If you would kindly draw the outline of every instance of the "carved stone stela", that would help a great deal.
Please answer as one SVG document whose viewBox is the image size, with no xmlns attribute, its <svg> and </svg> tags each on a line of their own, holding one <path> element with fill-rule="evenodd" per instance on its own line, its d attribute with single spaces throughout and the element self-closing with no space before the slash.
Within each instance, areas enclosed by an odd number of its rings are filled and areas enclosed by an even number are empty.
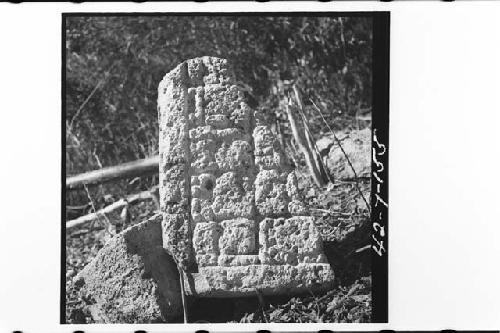
<svg viewBox="0 0 500 333">
<path fill-rule="evenodd" d="M 320 235 L 306 209 L 300 201 L 295 174 L 287 164 L 280 146 L 270 129 L 255 117 L 252 109 L 246 104 L 243 94 L 235 84 L 234 77 L 226 59 L 203 57 L 185 61 L 165 76 L 159 86 L 158 106 L 160 127 L 160 198 L 162 215 L 163 246 L 185 271 L 187 292 L 204 297 L 223 297 L 255 295 L 255 288 L 267 294 L 291 293 L 328 288 L 333 282 L 334 274 L 323 253 Z"/>
</svg>

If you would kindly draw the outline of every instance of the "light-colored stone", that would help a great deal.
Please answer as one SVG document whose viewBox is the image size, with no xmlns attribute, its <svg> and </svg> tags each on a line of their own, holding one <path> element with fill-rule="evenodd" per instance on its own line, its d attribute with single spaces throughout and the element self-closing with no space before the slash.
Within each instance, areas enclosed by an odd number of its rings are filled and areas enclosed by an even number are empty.
<svg viewBox="0 0 500 333">
<path fill-rule="evenodd" d="M 164 217 L 162 225 L 164 236 L 164 246 L 169 249 L 174 259 L 184 268 L 191 267 L 194 263 L 191 238 L 192 228 L 189 215 L 190 207 L 190 189 L 187 174 L 191 157 L 189 146 L 189 133 L 188 126 L 189 102 L 188 85 L 189 77 L 187 63 L 183 63 L 172 71 L 160 82 L 158 90 L 158 107 L 160 120 L 160 170 L 159 174 L 160 190 L 160 204 Z"/>
<path fill-rule="evenodd" d="M 342 146 L 355 170 L 358 177 L 371 178 L 371 149 L 372 141 L 370 128 L 359 131 L 352 131 L 348 133 L 339 134 Z M 328 152 L 324 158 L 324 161 L 329 173 L 338 179 L 350 180 L 354 178 L 354 174 L 344 154 L 337 143 L 329 136 L 318 141 L 324 151 Z"/>
<path fill-rule="evenodd" d="M 208 57 L 187 60 L 166 75 L 159 87 L 159 106 L 161 162 L 160 167 L 161 178 L 164 246 L 182 266 L 189 284 L 188 293 L 209 297 L 245 295 L 252 295 L 257 287 L 268 293 L 291 293 L 303 291 L 309 288 L 320 289 L 332 285 L 333 273 L 321 249 L 321 241 L 312 218 L 308 217 L 297 188 L 297 180 L 284 155 L 279 142 L 269 127 L 245 102 L 244 95 L 235 83 L 234 76 L 226 60 Z"/>
<path fill-rule="evenodd" d="M 215 222 L 210 222 L 206 223 L 197 223 L 194 230 L 193 241 L 194 249 L 196 254 L 208 254 L 219 255 L 219 247 L 218 245 L 222 230 L 221 226 Z"/>
<path fill-rule="evenodd" d="M 269 127 L 261 125 L 262 126 L 256 126 L 253 132 L 253 135 L 255 147 L 255 155 L 257 156 L 270 155 L 279 149 L 279 143 L 272 132 Z"/>
<path fill-rule="evenodd" d="M 96 303 L 90 305 L 90 311 L 97 322 L 110 323 L 142 323 L 165 322 L 179 318 L 182 314 L 182 307 L 180 293 L 179 278 L 175 263 L 162 247 L 161 226 L 161 216 L 157 215 L 152 218 L 129 228 L 114 237 L 99 251 L 97 255 L 75 278 L 75 284 L 81 288 L 81 292 Z"/>
<path fill-rule="evenodd" d="M 226 267 L 214 266 L 200 268 L 199 273 L 190 274 L 193 282 L 187 286 L 187 293 L 201 297 L 237 297 L 255 295 L 256 289 L 267 295 L 285 294 L 290 295 L 306 292 L 313 290 L 318 291 L 323 291 L 330 290 L 333 286 L 334 274 L 329 264 L 312 264 L 284 265 L 251 265 Z"/>
<path fill-rule="evenodd" d="M 255 221 L 242 218 L 238 218 L 238 219 L 222 221 L 221 225 L 223 228 L 223 234 L 219 241 L 220 253 L 230 255 L 245 255 L 257 252 L 256 251 L 256 232 Z"/>
<path fill-rule="evenodd" d="M 258 255 L 231 255 L 221 254 L 218 259 L 218 266 L 238 266 L 255 265 L 260 263 L 260 260 Z"/>
<path fill-rule="evenodd" d="M 314 224 L 313 217 L 298 216 L 287 219 L 283 218 L 274 219 L 270 218 L 265 219 L 260 223 L 259 238 L 260 247 L 259 254 L 261 263 L 266 264 L 291 265 L 296 265 L 302 263 L 327 263 L 322 260 L 324 260 L 320 234 Z"/>
<path fill-rule="evenodd" d="M 248 171 L 252 167 L 253 161 L 252 149 L 249 142 L 242 140 L 236 140 L 230 143 L 222 143 L 216 154 L 216 159 L 218 166 L 221 171 L 239 171 L 243 173 Z"/>
<path fill-rule="evenodd" d="M 254 193 L 250 190 L 252 186 L 252 179 L 243 174 L 239 174 L 231 171 L 223 174 L 217 179 L 215 188 L 214 189 L 214 198 L 212 208 L 217 220 L 220 221 L 239 217 L 250 218 L 254 217 Z"/>
<path fill-rule="evenodd" d="M 287 174 L 277 169 L 273 169 L 271 170 L 261 170 L 256 177 L 255 186 L 255 202 L 259 213 L 263 216 L 277 216 L 289 213 L 288 206 L 290 199 L 287 192 L 286 182 Z"/>
<path fill-rule="evenodd" d="M 219 258 L 218 254 L 212 253 L 208 254 L 197 254 L 196 256 L 196 260 L 198 264 L 200 267 L 207 266 L 216 266 L 218 263 L 218 258 Z"/>
</svg>

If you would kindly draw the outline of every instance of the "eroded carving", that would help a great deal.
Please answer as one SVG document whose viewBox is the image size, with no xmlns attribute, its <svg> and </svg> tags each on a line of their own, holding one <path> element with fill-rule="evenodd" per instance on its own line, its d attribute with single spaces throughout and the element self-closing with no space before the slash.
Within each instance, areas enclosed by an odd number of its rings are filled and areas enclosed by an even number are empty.
<svg viewBox="0 0 500 333">
<path fill-rule="evenodd" d="M 163 218 L 163 244 L 185 271 L 190 284 L 187 291 L 202 296 L 235 296 L 253 293 L 257 288 L 269 293 L 286 293 L 329 286 L 333 279 L 333 273 L 323 253 L 320 235 L 300 199 L 295 174 L 288 166 L 279 143 L 270 129 L 260 121 L 256 122 L 253 111 L 246 103 L 243 94 L 234 83 L 234 77 L 225 59 L 204 57 L 185 61 L 165 76 L 159 87 L 158 105 L 160 124 L 160 199 Z"/>
</svg>

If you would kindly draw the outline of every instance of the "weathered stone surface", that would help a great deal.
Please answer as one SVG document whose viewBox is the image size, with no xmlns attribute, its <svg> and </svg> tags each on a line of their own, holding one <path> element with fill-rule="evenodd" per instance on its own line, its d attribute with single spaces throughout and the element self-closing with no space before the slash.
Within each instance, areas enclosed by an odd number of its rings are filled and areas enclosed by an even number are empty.
<svg viewBox="0 0 500 333">
<path fill-rule="evenodd" d="M 219 245 L 218 245 L 222 230 L 221 226 L 215 222 L 209 222 L 207 223 L 197 223 L 194 230 L 193 241 L 194 248 L 197 255 L 202 254 L 206 254 L 219 255 Z"/>
<path fill-rule="evenodd" d="M 212 206 L 213 211 L 217 220 L 220 221 L 239 217 L 252 218 L 254 214 L 254 194 L 252 188 L 252 179 L 244 174 L 240 174 L 233 172 L 228 172 L 223 174 L 217 179 L 214 191 L 214 200 Z"/>
<path fill-rule="evenodd" d="M 260 260 L 258 255 L 229 255 L 221 254 L 219 257 L 218 261 L 218 265 L 221 266 L 242 266 L 259 264 Z"/>
<path fill-rule="evenodd" d="M 160 163 L 159 167 L 160 197 L 161 210 L 164 214 L 163 231 L 165 233 L 164 244 L 170 251 L 175 260 L 183 267 L 189 267 L 193 265 L 192 240 L 189 236 L 192 231 L 189 215 L 190 205 L 189 198 L 190 194 L 189 181 L 187 175 L 189 163 L 191 159 L 189 145 L 188 116 L 189 112 L 188 108 L 189 100 L 188 88 L 186 84 L 189 79 L 187 67 L 187 62 L 182 65 L 177 67 L 163 79 L 158 88 L 158 107 L 160 120 Z"/>
<path fill-rule="evenodd" d="M 191 191 L 192 189 L 191 214 L 192 218 L 195 223 L 202 222 L 207 222 L 214 221 L 215 216 L 213 212 L 211 204 L 213 197 L 213 188 L 215 184 L 216 179 L 214 175 L 210 173 L 202 173 L 198 175 L 191 176 Z"/>
<path fill-rule="evenodd" d="M 142 323 L 163 322 L 178 318 L 182 313 L 178 273 L 175 264 L 170 256 L 163 250 L 161 232 L 161 216 L 157 215 L 152 218 L 129 228 L 114 237 L 101 249 L 96 257 L 75 277 L 75 283 L 82 288 L 82 292 L 95 301 L 90 307 L 90 311 L 97 322 L 112 323 Z"/>
<path fill-rule="evenodd" d="M 287 177 L 286 185 L 286 189 L 288 197 L 290 198 L 290 202 L 288 204 L 288 211 L 293 215 L 301 216 L 305 216 L 309 213 L 302 201 L 300 195 L 298 191 L 298 183 L 297 178 L 295 172 L 290 172 Z"/>
<path fill-rule="evenodd" d="M 334 277 L 333 272 L 329 264 L 309 264 L 287 265 L 253 265 L 222 267 L 216 266 L 200 268 L 199 274 L 191 274 L 192 278 L 192 283 L 187 286 L 188 292 L 201 297 L 207 296 L 214 297 L 237 297 L 251 295 L 255 295 L 255 289 L 259 289 L 262 293 L 271 295 L 276 294 L 294 294 L 314 290 L 318 291 L 325 290 L 329 290 L 333 285 L 333 281 Z"/>
<path fill-rule="evenodd" d="M 164 246 L 183 267 L 189 284 L 188 292 L 202 296 L 233 296 L 254 293 L 255 288 L 261 288 L 270 293 L 301 291 L 306 288 L 321 288 L 329 285 L 333 279 L 333 273 L 322 252 L 321 241 L 312 218 L 308 216 L 297 189 L 297 180 L 286 160 L 279 142 L 271 130 L 245 102 L 243 93 L 239 90 L 227 61 L 223 59 L 204 57 L 186 61 L 166 75 L 159 87 L 159 106 L 161 163 L 160 168 L 162 192 L 163 232 Z"/>
<path fill-rule="evenodd" d="M 230 143 L 224 142 L 218 150 L 216 154 L 216 161 L 218 166 L 221 171 L 240 171 L 243 173 L 248 171 L 252 167 L 253 161 L 252 149 L 248 141 L 240 140 L 236 140 Z"/>
<path fill-rule="evenodd" d="M 220 254 L 237 255 L 242 255 L 255 253 L 256 249 L 256 230 L 254 221 L 242 218 L 239 218 L 234 220 L 227 220 L 220 223 L 224 230 L 222 236 L 219 241 Z"/>
<path fill-rule="evenodd" d="M 200 140 L 193 140 L 190 147 L 192 155 L 191 167 L 194 172 L 202 173 L 205 172 L 211 172 L 217 170 L 217 165 L 215 160 L 216 146 L 215 141 L 210 139 L 202 139 Z"/>
<path fill-rule="evenodd" d="M 300 263 L 327 263 L 326 258 L 323 253 L 320 234 L 316 228 L 312 217 L 300 216 L 287 219 L 283 218 L 274 219 L 266 218 L 260 224 L 259 236 L 260 248 L 259 255 L 261 263 L 266 264 L 296 265 Z"/>
<path fill-rule="evenodd" d="M 288 210 L 288 205 L 290 201 L 287 191 L 287 173 L 281 171 L 276 169 L 270 170 L 261 170 L 258 174 L 255 183 L 255 202 L 259 213 L 263 216 L 277 216 L 289 213 Z"/>
<path fill-rule="evenodd" d="M 337 136 L 343 140 L 341 142 L 342 146 L 354 168 L 358 177 L 362 177 L 371 178 L 371 147 L 372 141 L 370 128 L 359 131 L 354 131 Z M 349 165 L 345 156 L 336 142 L 329 136 L 318 141 L 318 148 L 323 150 L 323 152 L 327 152 L 324 161 L 329 173 L 338 179 L 354 179 L 354 173 Z"/>
</svg>

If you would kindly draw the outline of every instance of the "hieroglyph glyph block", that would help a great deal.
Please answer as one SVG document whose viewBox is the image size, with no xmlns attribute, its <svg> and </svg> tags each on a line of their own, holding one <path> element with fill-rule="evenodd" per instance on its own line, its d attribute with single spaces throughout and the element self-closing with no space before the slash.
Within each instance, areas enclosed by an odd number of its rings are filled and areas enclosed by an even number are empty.
<svg viewBox="0 0 500 333">
<path fill-rule="evenodd" d="M 269 294 L 301 292 L 309 289 L 328 288 L 333 280 L 333 272 L 323 252 L 320 235 L 300 199 L 294 172 L 287 165 L 281 147 L 269 127 L 255 120 L 254 112 L 245 102 L 243 93 L 239 90 L 226 60 L 212 57 L 204 57 L 185 61 L 165 76 L 159 86 L 158 106 L 160 129 L 160 193 L 161 199 L 163 246 L 171 254 L 185 272 L 188 283 L 187 291 L 200 296 L 219 297 L 254 294 L 256 289 Z"/>
</svg>

